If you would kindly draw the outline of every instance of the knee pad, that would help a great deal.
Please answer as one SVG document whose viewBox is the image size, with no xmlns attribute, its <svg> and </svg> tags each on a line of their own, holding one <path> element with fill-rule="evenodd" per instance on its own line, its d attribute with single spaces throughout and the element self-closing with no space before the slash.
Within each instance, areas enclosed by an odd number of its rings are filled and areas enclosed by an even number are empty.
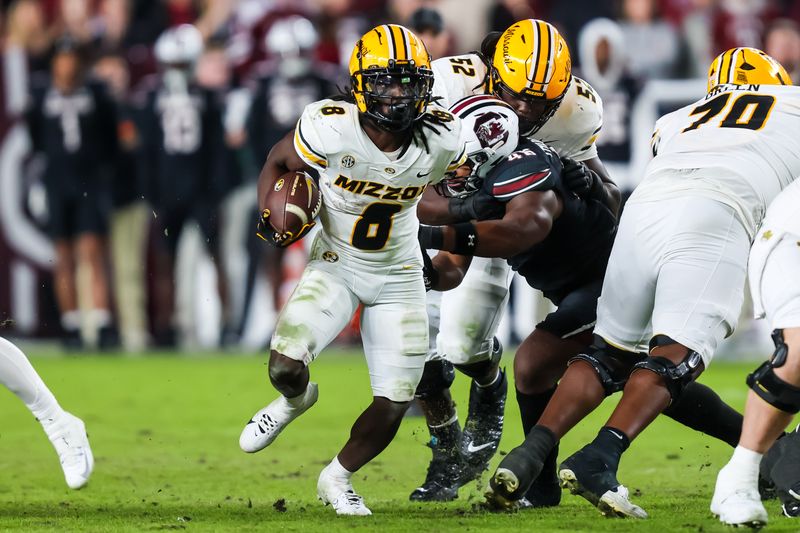
<svg viewBox="0 0 800 533">
<path fill-rule="evenodd" d="M 746 383 L 760 398 L 777 409 L 795 415 L 800 409 L 800 388 L 784 381 L 774 373 L 774 369 L 785 364 L 788 353 L 788 347 L 784 342 L 782 330 L 778 329 L 772 332 L 772 337 L 775 344 L 775 351 L 772 357 L 747 376 Z"/>
<path fill-rule="evenodd" d="M 661 377 L 671 397 L 672 402 L 678 399 L 687 385 L 696 379 L 702 370 L 702 358 L 699 353 L 689 349 L 687 354 L 678 365 L 666 358 L 658 356 L 649 356 L 635 365 L 633 370 L 644 369 L 655 373 Z M 651 350 L 655 347 L 678 343 L 665 335 L 657 335 L 651 340 L 650 345 Z"/>
<path fill-rule="evenodd" d="M 579 354 L 569 360 L 568 365 L 576 361 L 583 361 L 591 365 L 597 374 L 607 396 L 622 390 L 634 366 L 646 356 L 613 347 L 597 336 L 591 347 L 593 351 L 587 354 Z"/>
<path fill-rule="evenodd" d="M 455 371 L 452 363 L 441 359 L 437 359 L 426 362 L 424 366 L 422 377 L 416 389 L 415 397 L 425 400 L 428 397 L 441 392 L 449 388 L 452 384 L 455 378 Z"/>
<path fill-rule="evenodd" d="M 463 364 L 459 364 L 453 365 L 466 375 L 473 378 L 477 376 L 485 375 L 490 369 L 498 366 L 502 356 L 503 348 L 501 341 L 496 336 L 492 340 L 492 348 L 487 359 L 473 363 Z"/>
</svg>

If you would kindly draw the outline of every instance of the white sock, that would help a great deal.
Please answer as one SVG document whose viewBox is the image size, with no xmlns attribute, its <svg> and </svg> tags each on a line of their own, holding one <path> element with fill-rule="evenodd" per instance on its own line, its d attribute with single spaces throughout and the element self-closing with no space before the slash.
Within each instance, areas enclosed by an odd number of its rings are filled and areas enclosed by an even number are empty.
<svg viewBox="0 0 800 533">
<path fill-rule="evenodd" d="M 64 412 L 51 392 L 44 383 L 22 351 L 9 341 L 4 338 L 0 337 L 0 382 L 21 399 L 33 414 L 44 426 L 48 426 L 61 416 Z"/>
<path fill-rule="evenodd" d="M 91 313 L 93 325 L 97 328 L 102 328 L 107 326 L 111 324 L 111 320 L 112 316 L 108 309 L 93 309 Z"/>
<path fill-rule="evenodd" d="M 80 329 L 81 325 L 81 318 L 80 311 L 76 310 L 67 311 L 61 314 L 61 324 L 63 328 L 68 331 L 72 331 Z"/>
<path fill-rule="evenodd" d="M 750 477 L 756 478 L 758 474 L 761 460 L 763 456 L 763 454 L 750 450 L 738 444 L 728 464 L 737 470 Z"/>
<path fill-rule="evenodd" d="M 337 455 L 326 468 L 330 476 L 344 483 L 349 484 L 353 473 L 344 468 L 339 461 Z"/>
</svg>

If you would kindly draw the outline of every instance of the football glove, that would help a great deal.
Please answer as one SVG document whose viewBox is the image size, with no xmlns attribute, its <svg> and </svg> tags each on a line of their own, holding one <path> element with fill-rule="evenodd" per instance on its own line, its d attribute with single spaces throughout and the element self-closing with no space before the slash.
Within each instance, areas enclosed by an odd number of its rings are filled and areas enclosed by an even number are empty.
<svg viewBox="0 0 800 533">
<path fill-rule="evenodd" d="M 461 222 L 471 220 L 484 220 L 501 219 L 505 213 L 505 204 L 497 200 L 489 194 L 480 190 L 464 198 L 451 198 L 449 201 L 449 211 L 451 215 Z"/>
<path fill-rule="evenodd" d="M 264 209 L 261 213 L 258 221 L 256 233 L 258 237 L 270 244 L 279 248 L 285 248 L 304 237 L 311 229 L 315 225 L 315 221 L 305 224 L 299 232 L 295 235 L 291 232 L 277 232 L 271 225 L 269 221 L 270 213 L 269 209 Z"/>
<path fill-rule="evenodd" d="M 570 158 L 562 157 L 561 160 L 563 167 L 562 176 L 562 180 L 565 186 L 578 197 L 584 199 L 597 199 L 604 202 L 606 194 L 604 183 L 598 174 L 587 167 L 584 163 L 576 161 Z"/>
</svg>

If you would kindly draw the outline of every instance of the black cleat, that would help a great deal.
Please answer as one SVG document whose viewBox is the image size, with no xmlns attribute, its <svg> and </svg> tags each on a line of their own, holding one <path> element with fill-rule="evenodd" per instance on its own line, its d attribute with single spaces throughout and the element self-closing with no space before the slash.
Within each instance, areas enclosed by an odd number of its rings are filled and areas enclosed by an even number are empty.
<svg viewBox="0 0 800 533">
<path fill-rule="evenodd" d="M 62 346 L 66 352 L 75 352 L 82 351 L 84 348 L 84 344 L 80 329 L 70 329 L 64 331 L 61 340 Z"/>
<path fill-rule="evenodd" d="M 762 469 L 770 464 L 773 466 L 769 470 L 769 479 L 773 484 L 775 493 L 781 502 L 783 514 L 788 517 L 800 517 L 800 434 L 798 432 L 799 427 L 778 440 L 770 449 L 762 460 Z"/>
<path fill-rule="evenodd" d="M 500 382 L 489 388 L 481 388 L 473 380 L 470 391 L 468 415 L 464 427 L 461 450 L 464 458 L 472 472 L 472 479 L 479 477 L 481 473 L 488 469 L 489 462 L 498 449 L 502 433 L 504 421 L 504 412 L 508 385 L 505 370 L 500 370 Z M 499 360 L 502 353 L 502 345 L 495 339 L 492 359 Z"/>
<path fill-rule="evenodd" d="M 98 348 L 102 351 L 110 351 L 119 349 L 121 344 L 118 330 L 113 325 L 107 325 L 98 329 L 98 335 L 97 339 L 98 343 Z"/>
<path fill-rule="evenodd" d="M 527 507 L 530 502 L 521 505 L 520 500 L 525 496 L 533 481 L 540 473 L 543 463 L 532 451 L 523 444 L 514 449 L 505 456 L 498 466 L 490 480 L 491 491 L 485 494 L 489 506 L 496 509 L 505 510 L 511 510 L 521 507 Z"/>
<path fill-rule="evenodd" d="M 620 517 L 647 518 L 647 513 L 641 508 L 630 501 L 627 488 L 622 485 L 617 481 L 615 472 L 611 468 L 603 453 L 588 445 L 571 456 L 562 463 L 559 470 L 559 477 L 561 481 L 561 486 L 584 498 L 598 508 L 604 516 Z"/>
<path fill-rule="evenodd" d="M 422 485 L 414 490 L 408 498 L 412 501 L 452 501 L 458 497 L 458 489 L 472 479 L 468 476 L 468 470 L 458 449 L 444 450 L 438 448 L 432 443 L 433 457 L 429 465 L 425 481 Z"/>
</svg>

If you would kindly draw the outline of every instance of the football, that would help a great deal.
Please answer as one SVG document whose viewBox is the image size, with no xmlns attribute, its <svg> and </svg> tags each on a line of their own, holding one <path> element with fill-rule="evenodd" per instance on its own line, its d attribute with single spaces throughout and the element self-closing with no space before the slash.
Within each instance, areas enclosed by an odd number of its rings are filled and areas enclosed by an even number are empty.
<svg viewBox="0 0 800 533">
<path fill-rule="evenodd" d="M 293 235 L 297 235 L 306 225 L 311 223 L 318 215 L 322 204 L 322 197 L 315 180 L 304 172 L 290 172 L 281 176 L 266 194 L 265 205 L 270 212 L 269 221 L 275 231 L 282 234 L 289 232 Z"/>
</svg>

